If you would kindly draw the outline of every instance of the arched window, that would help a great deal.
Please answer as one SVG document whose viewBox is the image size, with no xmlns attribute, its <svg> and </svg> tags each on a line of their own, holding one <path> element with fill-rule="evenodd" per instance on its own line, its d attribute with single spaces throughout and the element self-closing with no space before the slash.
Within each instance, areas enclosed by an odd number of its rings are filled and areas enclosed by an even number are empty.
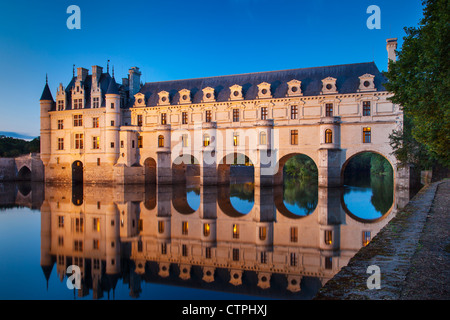
<svg viewBox="0 0 450 320">
<path fill-rule="evenodd" d="M 332 143 L 333 141 L 333 134 L 331 129 L 327 129 L 325 132 L 325 143 Z"/>
<path fill-rule="evenodd" d="M 267 136 L 266 132 L 262 132 L 264 131 L 260 132 L 260 145 L 266 145 L 267 143 Z"/>
<path fill-rule="evenodd" d="M 204 134 L 203 139 L 203 146 L 206 147 L 210 145 L 210 140 L 211 140 L 209 135 L 208 134 Z"/>
<path fill-rule="evenodd" d="M 158 138 L 158 147 L 164 147 L 164 137 L 163 135 L 159 135 Z"/>
</svg>

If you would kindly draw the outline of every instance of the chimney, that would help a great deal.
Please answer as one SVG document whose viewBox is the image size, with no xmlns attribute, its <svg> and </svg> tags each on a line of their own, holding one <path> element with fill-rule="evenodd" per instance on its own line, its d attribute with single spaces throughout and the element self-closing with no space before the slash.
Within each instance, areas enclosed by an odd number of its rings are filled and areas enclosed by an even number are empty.
<svg viewBox="0 0 450 320">
<path fill-rule="evenodd" d="M 129 85 L 130 97 L 133 97 L 140 89 L 140 80 L 141 72 L 140 72 L 138 67 L 131 67 L 129 70 Z"/>
<path fill-rule="evenodd" d="M 102 72 L 102 67 L 95 65 L 93 66 L 92 67 L 92 82 L 93 84 L 97 84 L 101 76 Z"/>
<path fill-rule="evenodd" d="M 77 80 L 82 81 L 84 81 L 89 72 L 88 69 L 87 69 L 80 67 L 78 68 L 77 69 Z"/>
<path fill-rule="evenodd" d="M 395 52 L 397 48 L 397 38 L 390 38 L 392 39 L 387 39 L 387 48 L 386 46 L 388 53 L 388 64 L 391 59 L 394 63 L 395 62 L 397 61 L 396 52 Z"/>
</svg>

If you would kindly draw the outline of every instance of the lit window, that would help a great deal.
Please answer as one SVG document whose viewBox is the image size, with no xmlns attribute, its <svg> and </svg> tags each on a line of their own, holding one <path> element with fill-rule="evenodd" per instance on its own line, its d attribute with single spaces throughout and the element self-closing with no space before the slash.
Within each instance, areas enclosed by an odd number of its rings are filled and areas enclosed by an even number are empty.
<svg viewBox="0 0 450 320">
<path fill-rule="evenodd" d="M 259 239 L 263 241 L 266 240 L 267 234 L 267 228 L 265 227 L 260 227 L 259 230 Z"/>
<path fill-rule="evenodd" d="M 92 137 L 93 139 L 93 149 L 99 149 L 100 147 L 100 137 L 97 137 L 96 136 Z"/>
<path fill-rule="evenodd" d="M 138 126 L 142 126 L 143 124 L 143 115 L 137 115 L 137 124 Z"/>
<path fill-rule="evenodd" d="M 93 218 L 93 230 L 99 232 L 100 230 L 100 218 Z"/>
<path fill-rule="evenodd" d="M 206 133 L 203 137 L 203 143 L 204 147 L 206 147 L 210 145 L 210 136 L 207 134 Z"/>
<path fill-rule="evenodd" d="M 167 118 L 166 113 L 161 113 L 161 123 L 162 125 L 166 125 L 167 123 Z"/>
<path fill-rule="evenodd" d="M 367 246 L 370 242 L 371 240 L 371 232 L 369 231 L 363 231 L 362 236 L 362 244 L 363 246 Z"/>
<path fill-rule="evenodd" d="M 233 224 L 233 239 L 239 239 L 239 225 L 237 224 Z"/>
<path fill-rule="evenodd" d="M 325 109 L 326 113 L 326 117 L 332 117 L 333 115 L 333 104 L 326 104 Z"/>
<path fill-rule="evenodd" d="M 291 130 L 291 145 L 298 145 L 298 130 Z"/>
<path fill-rule="evenodd" d="M 363 116 L 370 116 L 371 114 L 371 102 L 369 101 L 364 101 L 363 104 Z"/>
<path fill-rule="evenodd" d="M 143 136 L 138 136 L 138 148 L 143 148 Z"/>
<path fill-rule="evenodd" d="M 233 146 L 238 146 L 239 144 L 239 135 L 238 133 L 234 133 L 233 136 Z"/>
<path fill-rule="evenodd" d="M 203 226 L 203 235 L 206 237 L 210 235 L 210 225 L 209 223 L 205 223 Z"/>
<path fill-rule="evenodd" d="M 331 245 L 332 243 L 332 231 L 330 230 L 325 230 L 324 233 L 324 241 L 326 245 Z"/>
<path fill-rule="evenodd" d="M 333 139 L 333 137 L 332 130 L 328 129 L 325 132 L 325 143 L 332 143 Z"/>
<path fill-rule="evenodd" d="M 158 221 L 158 233 L 162 234 L 163 232 L 164 234 L 164 221 Z"/>
<path fill-rule="evenodd" d="M 187 235 L 188 233 L 188 223 L 187 221 L 183 221 L 182 224 L 182 233 L 183 235 Z"/>
<path fill-rule="evenodd" d="M 159 135 L 158 138 L 158 147 L 164 147 L 164 137 L 163 135 Z"/>
<path fill-rule="evenodd" d="M 371 128 L 363 128 L 363 143 L 371 143 Z"/>
</svg>

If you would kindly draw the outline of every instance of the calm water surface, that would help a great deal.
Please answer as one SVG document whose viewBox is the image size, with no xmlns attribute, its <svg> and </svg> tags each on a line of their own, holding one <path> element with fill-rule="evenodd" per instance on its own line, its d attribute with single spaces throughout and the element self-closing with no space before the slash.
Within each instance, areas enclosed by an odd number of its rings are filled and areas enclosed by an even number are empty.
<svg viewBox="0 0 450 320">
<path fill-rule="evenodd" d="M 379 177 L 337 189 L 319 188 L 313 184 L 286 181 L 284 186 L 273 188 L 256 188 L 253 183 L 239 183 L 224 187 L 176 186 L 148 186 L 112 187 L 88 186 L 73 188 L 69 186 L 45 186 L 41 184 L 0 184 L 0 299 L 270 299 L 311 299 L 323 285 L 337 273 L 361 247 L 367 244 L 395 213 L 395 202 L 392 181 Z M 72 264 L 80 266 L 82 273 L 82 289 L 68 290 L 66 268 Z"/>
</svg>

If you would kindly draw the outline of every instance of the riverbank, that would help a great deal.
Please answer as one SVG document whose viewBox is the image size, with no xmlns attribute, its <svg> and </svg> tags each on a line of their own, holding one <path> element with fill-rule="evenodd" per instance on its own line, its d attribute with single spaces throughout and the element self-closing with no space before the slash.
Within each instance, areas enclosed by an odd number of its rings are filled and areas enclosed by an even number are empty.
<svg viewBox="0 0 450 320">
<path fill-rule="evenodd" d="M 376 235 L 369 244 L 358 252 L 345 267 L 322 287 L 314 299 L 319 300 L 412 300 L 450 300 L 450 240 L 449 236 L 450 222 L 448 215 L 450 204 L 450 180 L 446 179 L 426 186 Z M 380 289 L 368 289 L 367 282 L 372 273 L 367 273 L 368 266 L 378 266 L 381 274 Z"/>
</svg>

